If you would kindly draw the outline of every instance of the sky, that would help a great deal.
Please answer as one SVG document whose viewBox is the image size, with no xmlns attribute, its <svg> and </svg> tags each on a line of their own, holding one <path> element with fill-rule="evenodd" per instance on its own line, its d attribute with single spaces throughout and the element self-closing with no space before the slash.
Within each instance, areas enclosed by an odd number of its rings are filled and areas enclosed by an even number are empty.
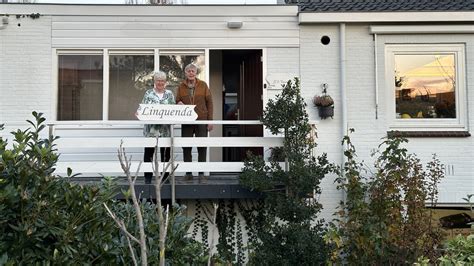
<svg viewBox="0 0 474 266">
<path fill-rule="evenodd" d="M 276 4 L 277 0 L 184 0 L 189 4 Z M 37 0 L 36 3 L 55 3 L 76 4 L 124 4 L 125 0 Z M 177 2 L 181 2 L 180 0 Z"/>
</svg>

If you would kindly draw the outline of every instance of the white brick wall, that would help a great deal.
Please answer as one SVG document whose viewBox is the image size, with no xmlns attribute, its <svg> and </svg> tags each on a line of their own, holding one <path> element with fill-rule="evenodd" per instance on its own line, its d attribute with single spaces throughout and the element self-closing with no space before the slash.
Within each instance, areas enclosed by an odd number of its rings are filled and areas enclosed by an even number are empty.
<svg viewBox="0 0 474 266">
<path fill-rule="evenodd" d="M 310 120 L 320 120 L 317 127 L 318 135 L 317 141 L 318 145 L 316 149 L 318 153 L 326 152 L 330 161 L 340 163 L 342 154 L 340 142 L 341 136 L 341 103 L 339 77 L 339 29 L 337 25 L 320 25 L 316 26 L 300 26 L 300 65 L 301 85 L 302 95 L 305 99 L 307 103 Z M 342 193 L 336 190 L 334 183 L 334 176 L 329 176 L 321 182 L 322 193 L 319 199 L 324 208 L 321 214 L 324 217 L 330 217 L 334 212 L 337 205 L 342 199 Z M 314 95 L 322 93 L 321 84 L 326 83 L 329 85 L 328 92 L 335 100 L 335 115 L 333 119 L 329 118 L 321 121 L 317 112 L 317 108 L 313 106 L 312 101 Z M 321 44 L 321 37 L 325 35 L 329 36 L 331 41 L 328 45 Z"/>
<path fill-rule="evenodd" d="M 299 48 L 267 48 L 267 75 L 275 74 L 277 73 L 281 74 L 283 73 L 288 74 L 299 75 L 299 65 L 300 61 L 299 56 Z M 265 108 L 268 99 L 276 98 L 276 95 L 281 93 L 281 89 L 274 89 L 268 90 L 264 89 L 264 100 L 263 104 Z"/>
<path fill-rule="evenodd" d="M 49 118 L 51 111 L 51 18 L 42 16 L 38 19 L 24 18 L 17 19 L 15 16 L 9 16 L 9 23 L 6 28 L 0 31 L 0 46 L 1 50 L 0 59 L 0 121 L 24 121 L 32 118 L 31 113 L 33 111 L 43 112 Z"/>
<path fill-rule="evenodd" d="M 274 73 L 292 73 L 299 74 L 299 48 L 267 48 L 267 71 L 269 74 Z"/>
<path fill-rule="evenodd" d="M 407 146 L 410 151 L 417 154 L 422 160 L 426 161 L 430 159 L 432 154 L 436 153 L 443 164 L 450 165 L 454 169 L 454 173 L 450 173 L 443 181 L 440 187 L 440 202 L 444 203 L 459 202 L 463 202 L 462 198 L 469 194 L 474 193 L 474 167 L 473 162 L 474 154 L 473 150 L 474 146 L 474 140 L 471 136 L 467 138 L 412 138 Z M 474 120 L 474 94 L 472 85 L 474 84 L 474 35 L 458 34 L 452 35 L 381 35 L 378 39 L 379 64 L 383 67 L 384 49 L 384 43 L 431 43 L 435 44 L 444 43 L 464 43 L 466 46 L 465 58 L 466 64 L 466 79 L 467 99 L 461 99 L 467 102 L 468 111 L 467 115 L 469 119 L 468 126 L 468 130 L 472 133 L 472 127 Z M 386 92 L 380 94 L 380 101 L 381 105 L 380 110 L 382 114 L 381 119 L 389 115 L 386 111 L 386 105 L 389 99 L 387 91 L 384 87 L 384 77 L 381 72 L 380 79 L 380 92 Z M 388 128 L 387 123 L 379 123 L 381 133 Z M 371 141 L 364 135 L 364 140 L 367 142 Z"/>
<path fill-rule="evenodd" d="M 441 42 L 454 43 L 466 43 L 466 60 L 468 97 L 469 125 L 474 124 L 474 115 L 472 106 L 474 102 L 474 93 L 471 88 L 474 83 L 474 36 L 470 35 L 384 35 L 378 36 L 379 79 L 379 100 L 378 119 L 376 119 L 375 98 L 375 64 L 373 36 L 368 33 L 369 25 L 359 25 L 346 25 L 346 81 L 348 128 L 355 128 L 356 132 L 351 136 L 358 152 L 359 158 L 371 164 L 370 152 L 379 144 L 389 128 L 387 122 L 387 104 L 390 96 L 384 88 L 384 43 L 437 43 Z M 301 71 L 303 95 L 309 102 L 312 95 L 321 92 L 319 85 L 323 83 L 329 83 L 329 93 L 336 99 L 335 119 L 322 120 L 318 128 L 319 141 L 318 151 L 328 152 L 329 158 L 335 162 L 341 162 L 341 153 L 340 88 L 338 84 L 339 74 L 338 25 L 313 25 L 311 26 L 301 26 L 300 37 L 300 45 Z M 437 154 L 443 163 L 450 166 L 454 171 L 450 171 L 441 184 L 440 202 L 448 203 L 453 202 L 462 202 L 462 197 L 469 193 L 474 193 L 473 138 L 412 138 L 407 146 L 410 152 L 416 153 L 424 162 L 430 159 L 433 153 Z M 342 195 L 337 191 L 330 177 L 322 183 L 323 191 L 321 200 L 326 209 L 323 215 L 330 215 Z M 320 42 L 320 37 L 327 34 L 331 39 L 331 43 L 324 47 Z M 312 118 L 317 117 L 316 108 L 308 107 Z"/>
</svg>

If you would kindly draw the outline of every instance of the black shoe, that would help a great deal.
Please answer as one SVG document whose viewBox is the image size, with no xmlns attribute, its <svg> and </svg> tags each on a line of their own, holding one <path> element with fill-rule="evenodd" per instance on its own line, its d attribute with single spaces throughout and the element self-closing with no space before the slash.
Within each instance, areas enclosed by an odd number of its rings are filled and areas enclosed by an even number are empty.
<svg viewBox="0 0 474 266">
<path fill-rule="evenodd" d="M 151 184 L 152 178 L 152 174 L 149 174 L 145 173 L 145 184 Z"/>
<path fill-rule="evenodd" d="M 199 183 L 207 183 L 208 177 L 203 174 L 205 173 L 199 173 L 198 177 L 199 181 Z"/>
<path fill-rule="evenodd" d="M 189 181 L 193 180 L 193 176 L 192 173 L 188 173 L 190 172 L 186 173 L 184 177 L 185 181 Z"/>
</svg>

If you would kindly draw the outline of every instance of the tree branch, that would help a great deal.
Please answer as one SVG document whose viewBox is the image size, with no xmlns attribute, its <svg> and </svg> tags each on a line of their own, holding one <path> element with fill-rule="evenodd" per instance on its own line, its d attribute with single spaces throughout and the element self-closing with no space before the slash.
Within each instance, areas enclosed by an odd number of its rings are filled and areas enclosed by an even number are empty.
<svg viewBox="0 0 474 266">
<path fill-rule="evenodd" d="M 132 200 L 136 215 L 139 228 L 140 239 L 139 243 L 141 252 L 141 265 L 147 265 L 147 255 L 146 236 L 144 230 L 144 225 L 143 218 L 141 210 L 136 194 L 135 188 L 135 184 L 136 178 L 138 174 L 139 167 L 138 166 L 137 174 L 133 180 L 130 173 L 131 163 L 131 156 L 127 158 L 125 150 L 123 146 L 123 141 L 121 141 L 118 157 L 121 165 L 122 169 L 126 175 L 129 185 Z"/>
</svg>

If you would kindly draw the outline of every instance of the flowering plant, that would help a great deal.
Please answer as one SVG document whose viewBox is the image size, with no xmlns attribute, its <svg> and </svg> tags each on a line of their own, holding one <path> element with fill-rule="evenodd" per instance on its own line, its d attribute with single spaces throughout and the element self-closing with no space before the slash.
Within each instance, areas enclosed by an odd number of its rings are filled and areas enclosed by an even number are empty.
<svg viewBox="0 0 474 266">
<path fill-rule="evenodd" d="M 313 103 L 315 106 L 322 107 L 328 107 L 333 105 L 334 103 L 334 102 L 333 98 L 325 93 L 322 94 L 324 95 L 316 95 L 313 99 Z"/>
</svg>

